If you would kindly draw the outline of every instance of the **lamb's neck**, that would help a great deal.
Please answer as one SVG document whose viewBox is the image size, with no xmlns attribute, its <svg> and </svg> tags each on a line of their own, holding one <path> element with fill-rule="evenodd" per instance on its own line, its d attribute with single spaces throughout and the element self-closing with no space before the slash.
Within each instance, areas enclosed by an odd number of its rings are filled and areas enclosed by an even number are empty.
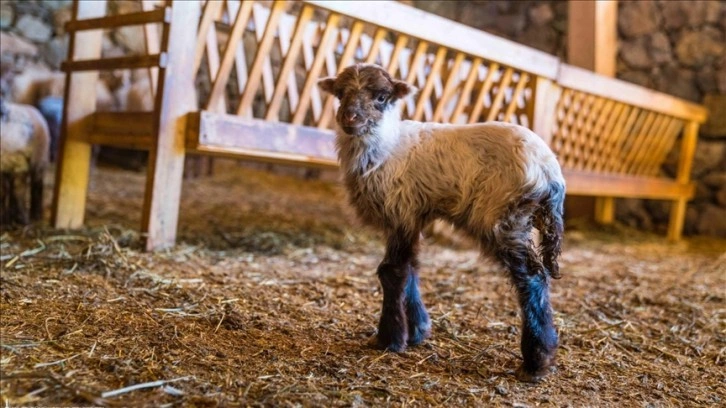
<svg viewBox="0 0 726 408">
<path fill-rule="evenodd" d="M 341 163 L 348 174 L 352 176 L 361 177 L 365 177 L 376 171 L 388 160 L 389 160 L 401 143 L 400 118 L 395 120 L 384 120 L 379 126 L 372 128 L 370 134 L 359 136 L 351 136 L 346 134 L 341 131 L 338 135 L 338 146 L 340 153 Z"/>
</svg>

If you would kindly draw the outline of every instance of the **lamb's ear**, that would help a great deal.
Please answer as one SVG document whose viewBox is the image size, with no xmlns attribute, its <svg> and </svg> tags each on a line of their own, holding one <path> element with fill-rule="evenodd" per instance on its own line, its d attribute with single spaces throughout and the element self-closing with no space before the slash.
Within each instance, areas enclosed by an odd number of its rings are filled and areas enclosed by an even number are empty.
<svg viewBox="0 0 726 408">
<path fill-rule="evenodd" d="M 331 94 L 334 94 L 333 90 L 336 78 L 334 77 L 325 77 L 327 78 L 323 78 L 318 81 L 318 86 L 324 91 Z"/>
<path fill-rule="evenodd" d="M 417 92 L 417 89 L 406 82 L 398 80 L 394 80 L 393 83 L 394 88 L 393 95 L 396 99 L 400 99 Z"/>
</svg>

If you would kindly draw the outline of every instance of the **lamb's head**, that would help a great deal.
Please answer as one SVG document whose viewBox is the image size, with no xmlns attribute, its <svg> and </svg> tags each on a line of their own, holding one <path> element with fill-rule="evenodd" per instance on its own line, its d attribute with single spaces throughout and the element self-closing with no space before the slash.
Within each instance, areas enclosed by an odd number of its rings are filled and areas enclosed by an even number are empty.
<svg viewBox="0 0 726 408">
<path fill-rule="evenodd" d="M 370 64 L 355 64 L 345 69 L 336 77 L 330 77 L 319 80 L 319 85 L 321 89 L 335 96 L 340 102 L 340 106 L 337 112 L 336 119 L 339 126 L 346 134 L 359 137 L 371 134 L 378 127 L 382 124 L 387 115 L 399 115 L 397 102 L 414 91 L 413 87 L 403 81 L 393 79 L 381 66 Z"/>
</svg>

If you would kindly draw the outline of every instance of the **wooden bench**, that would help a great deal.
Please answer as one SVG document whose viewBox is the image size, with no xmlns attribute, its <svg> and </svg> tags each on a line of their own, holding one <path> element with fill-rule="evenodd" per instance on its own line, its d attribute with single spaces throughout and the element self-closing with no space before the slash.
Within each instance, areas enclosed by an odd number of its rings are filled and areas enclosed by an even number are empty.
<svg viewBox="0 0 726 408">
<path fill-rule="evenodd" d="M 128 15 L 106 16 L 106 1 L 74 2 L 74 17 L 66 26 L 71 35 L 69 60 L 63 65 L 68 74 L 62 143 L 55 190 L 52 224 L 62 229 L 82 226 L 92 143 L 150 150 L 142 229 L 147 233 L 147 248 L 152 251 L 175 243 L 184 157 L 191 153 L 332 168 L 338 166 L 333 144 L 334 98 L 320 93 L 315 83 L 322 76 L 333 75 L 354 62 L 379 63 L 393 75 L 417 86 L 421 91 L 403 107 L 403 116 L 417 120 L 465 123 L 499 120 L 529 126 L 548 142 L 560 159 L 567 178 L 569 194 L 599 196 L 598 219 L 612 221 L 613 197 L 635 197 L 673 201 L 669 239 L 680 238 L 686 206 L 694 191 L 689 179 L 698 127 L 706 118 L 705 108 L 614 79 L 607 78 L 563 64 L 553 56 L 395 2 L 334 2 L 330 1 L 262 2 L 229 0 L 202 2 L 193 1 L 143 2 L 143 11 Z M 156 99 L 154 112 L 95 112 L 94 86 L 100 69 L 147 68 L 152 81 Z M 146 34 L 148 55 L 101 59 L 101 28 L 109 28 L 137 24 Z M 682 133 L 678 175 L 672 179 L 661 174 L 661 166 Z M 208 84 L 209 93 L 196 93 L 199 82 Z"/>
</svg>

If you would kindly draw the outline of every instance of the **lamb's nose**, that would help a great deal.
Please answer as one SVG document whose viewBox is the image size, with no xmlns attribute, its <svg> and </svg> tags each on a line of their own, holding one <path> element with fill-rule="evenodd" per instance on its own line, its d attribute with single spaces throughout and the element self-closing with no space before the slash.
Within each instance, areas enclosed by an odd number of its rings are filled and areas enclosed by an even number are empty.
<svg viewBox="0 0 726 408">
<path fill-rule="evenodd" d="M 349 123 L 353 123 L 356 119 L 358 115 L 356 113 L 352 112 L 347 112 L 344 116 L 345 120 Z"/>
</svg>

